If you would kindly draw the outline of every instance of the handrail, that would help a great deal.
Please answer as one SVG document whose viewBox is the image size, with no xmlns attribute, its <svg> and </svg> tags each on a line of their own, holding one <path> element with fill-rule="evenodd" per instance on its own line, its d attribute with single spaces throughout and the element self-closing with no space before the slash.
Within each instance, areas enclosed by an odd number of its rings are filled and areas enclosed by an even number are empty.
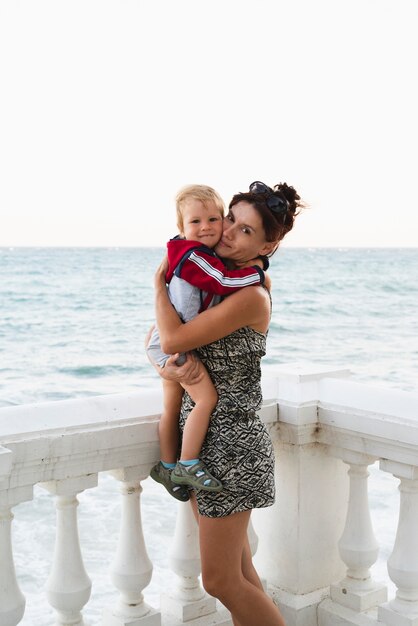
<svg viewBox="0 0 418 626">
<path fill-rule="evenodd" d="M 356 624 L 358 615 L 375 608 L 379 616 L 366 623 L 392 626 L 401 614 L 403 625 L 415 624 L 413 616 L 418 609 L 418 573 L 414 569 L 418 554 L 412 535 L 418 522 L 418 394 L 368 385 L 350 380 L 347 370 L 324 369 L 319 366 L 279 366 L 274 376 L 263 380 L 265 399 L 259 414 L 272 434 L 276 454 L 278 497 L 276 506 L 256 513 L 255 520 L 259 538 L 258 559 L 273 596 L 281 605 L 288 625 L 329 626 L 344 613 L 342 624 Z M 0 540 L 7 562 L 6 575 L 8 582 L 0 596 L 11 602 L 10 608 L 0 609 L 0 623 L 13 626 L 20 621 L 24 608 L 24 600 L 16 583 L 10 537 L 11 510 L 17 503 L 31 499 L 33 486 L 38 483 L 56 495 L 60 524 L 60 549 L 55 557 L 48 593 L 64 624 L 68 616 L 62 608 L 66 601 L 62 589 L 62 553 L 67 541 L 65 528 L 72 527 L 71 553 L 78 551 L 76 507 L 77 493 L 97 485 L 97 472 L 111 472 L 120 482 L 125 514 L 113 578 L 121 593 L 123 609 L 112 609 L 103 623 L 115 624 L 116 614 L 130 606 L 128 589 L 134 584 L 146 585 L 152 568 L 147 558 L 141 530 L 138 526 L 138 505 L 142 482 L 159 455 L 158 422 L 162 407 L 162 396 L 159 388 L 136 392 L 0 408 Z M 377 547 L 369 517 L 367 494 L 367 467 L 378 460 L 382 469 L 401 479 L 401 508 L 398 527 L 400 534 L 389 562 L 390 575 L 397 587 L 397 598 L 386 604 L 386 588 L 372 581 L 369 570 L 376 558 Z M 196 550 L 191 548 L 185 559 L 193 579 L 193 593 L 186 602 L 183 582 L 182 599 L 172 597 L 162 605 L 188 616 L 217 609 L 204 596 L 196 577 Z M 92 587 L 79 555 L 75 566 L 83 583 L 82 594 L 74 582 L 73 602 L 80 614 Z M 133 602 L 145 624 L 159 624 L 159 614 L 145 606 L 139 589 Z M 135 541 L 144 566 L 132 561 L 132 579 L 124 578 L 124 561 L 131 558 L 129 534 Z M 180 517 L 175 537 L 180 536 L 185 517 Z M 183 538 L 181 551 L 187 550 L 187 539 Z M 198 602 L 191 610 L 188 602 Z M 198 617 L 189 624 L 200 624 Z M 171 623 L 167 617 L 162 625 Z"/>
</svg>

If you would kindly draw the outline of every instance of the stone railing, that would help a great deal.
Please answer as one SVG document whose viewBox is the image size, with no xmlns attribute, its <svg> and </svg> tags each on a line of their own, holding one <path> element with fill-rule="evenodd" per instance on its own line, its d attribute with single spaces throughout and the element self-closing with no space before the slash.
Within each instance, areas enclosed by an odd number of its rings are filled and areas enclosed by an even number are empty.
<svg viewBox="0 0 418 626">
<path fill-rule="evenodd" d="M 260 413 L 272 435 L 276 452 L 277 500 L 275 506 L 254 512 L 250 538 L 257 565 L 274 600 L 280 605 L 288 626 L 328 626 L 359 625 L 418 626 L 418 394 L 373 387 L 350 381 L 347 370 L 325 371 L 309 366 L 282 366 L 263 381 L 265 401 Z M 24 616 L 25 600 L 16 578 L 11 537 L 12 509 L 19 503 L 33 499 L 33 485 L 41 485 L 56 497 L 57 519 L 55 549 L 45 595 L 56 613 L 56 625 L 83 626 L 82 610 L 90 598 L 91 583 L 83 564 L 77 524 L 77 493 L 96 487 L 98 472 L 109 472 L 120 482 L 122 511 L 118 543 L 111 570 L 111 580 L 120 594 L 114 606 L 103 608 L 102 626 L 159 626 L 231 624 L 229 613 L 202 590 L 199 578 L 200 570 L 197 528 L 188 505 L 178 504 L 178 515 L 169 562 L 178 579 L 178 587 L 163 594 L 158 610 L 145 604 L 142 593 L 151 580 L 152 568 L 142 533 L 140 497 L 142 483 L 159 456 L 157 430 L 162 398 L 159 390 L 0 409 L 0 626 L 16 626 Z M 373 580 L 370 571 L 378 556 L 378 546 L 373 533 L 368 502 L 368 466 L 378 460 L 381 470 L 400 478 L 400 506 L 397 533 L 387 572 L 396 587 L 396 596 L 388 602 L 386 586 Z"/>
</svg>

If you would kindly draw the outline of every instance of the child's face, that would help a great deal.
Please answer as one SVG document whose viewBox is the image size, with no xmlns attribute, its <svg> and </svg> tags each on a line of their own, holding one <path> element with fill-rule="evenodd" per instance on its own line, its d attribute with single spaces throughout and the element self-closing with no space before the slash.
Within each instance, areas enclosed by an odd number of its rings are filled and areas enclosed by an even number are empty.
<svg viewBox="0 0 418 626">
<path fill-rule="evenodd" d="M 213 202 L 207 202 L 205 206 L 201 201 L 193 198 L 187 198 L 184 203 L 182 209 L 183 227 L 180 234 L 187 240 L 194 240 L 212 248 L 218 243 L 222 235 L 223 225 L 223 219 L 219 209 Z"/>
</svg>

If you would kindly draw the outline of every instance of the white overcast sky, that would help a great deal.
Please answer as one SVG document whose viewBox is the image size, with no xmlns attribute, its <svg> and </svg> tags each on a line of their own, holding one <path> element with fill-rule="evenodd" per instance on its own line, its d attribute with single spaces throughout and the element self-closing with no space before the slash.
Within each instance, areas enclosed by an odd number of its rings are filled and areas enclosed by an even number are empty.
<svg viewBox="0 0 418 626">
<path fill-rule="evenodd" d="M 418 8 L 415 0 L 106 0 L 0 0 L 0 245 L 92 245 L 119 246 L 162 245 L 175 233 L 174 198 L 177 188 L 190 183 L 212 184 L 227 201 L 236 191 L 244 191 L 253 180 L 260 179 L 271 185 L 282 180 L 294 185 L 311 207 L 302 214 L 287 241 L 288 246 L 417 246 L 417 110 Z"/>
</svg>

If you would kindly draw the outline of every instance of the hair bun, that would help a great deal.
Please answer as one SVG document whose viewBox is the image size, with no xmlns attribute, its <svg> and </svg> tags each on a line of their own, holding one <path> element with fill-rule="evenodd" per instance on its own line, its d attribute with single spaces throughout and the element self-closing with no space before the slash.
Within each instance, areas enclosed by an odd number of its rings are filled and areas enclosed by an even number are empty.
<svg viewBox="0 0 418 626">
<path fill-rule="evenodd" d="M 280 183 L 274 186 L 274 190 L 279 192 L 285 197 L 287 201 L 289 206 L 289 210 L 294 213 L 295 213 L 297 209 L 300 205 L 299 201 L 301 200 L 300 196 L 292 186 L 287 185 L 287 183 Z"/>
</svg>

